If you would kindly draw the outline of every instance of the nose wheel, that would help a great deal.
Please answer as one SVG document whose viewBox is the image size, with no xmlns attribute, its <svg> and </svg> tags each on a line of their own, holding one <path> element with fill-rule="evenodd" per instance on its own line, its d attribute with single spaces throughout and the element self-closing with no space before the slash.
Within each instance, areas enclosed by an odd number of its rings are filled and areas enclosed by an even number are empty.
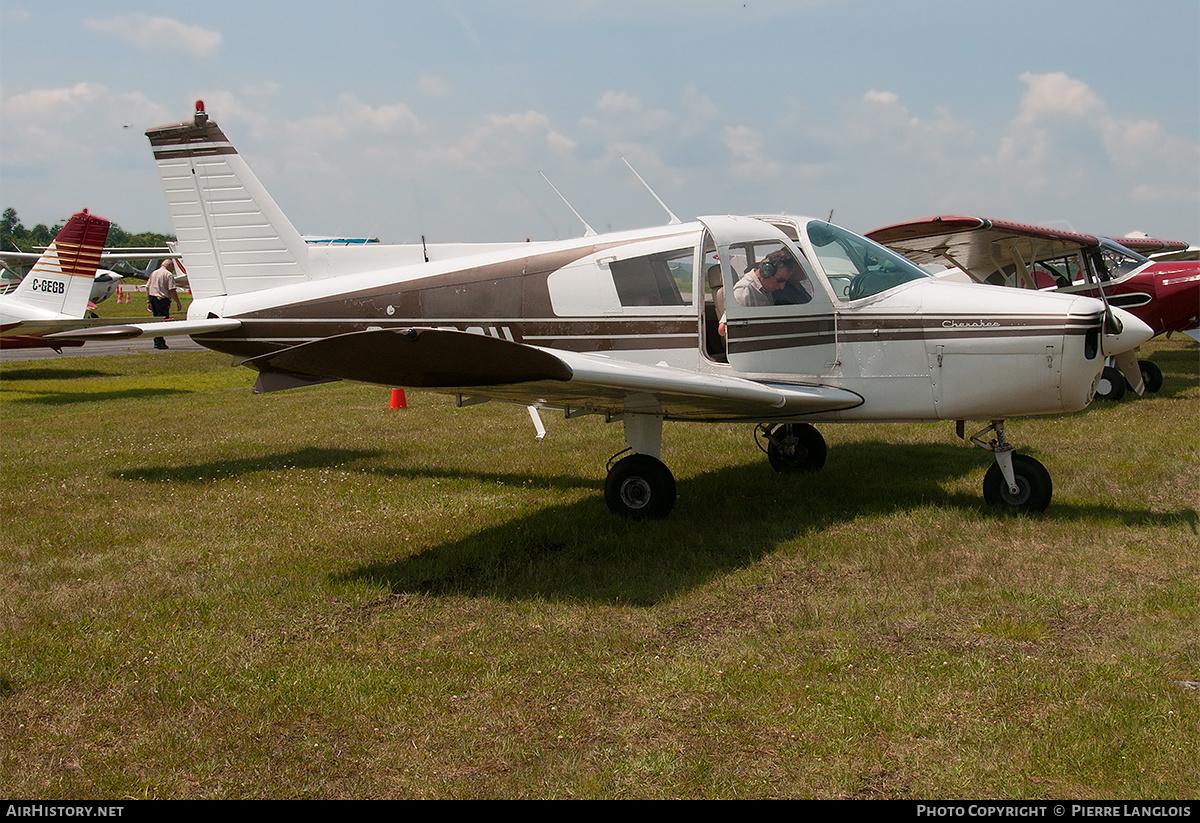
<svg viewBox="0 0 1200 823">
<path fill-rule="evenodd" d="M 1052 495 L 1052 481 L 1049 473 L 1041 463 L 1032 457 L 1016 453 L 1014 447 L 1007 443 L 1004 434 L 1003 421 L 993 421 L 989 427 L 970 437 L 971 442 L 994 453 L 996 461 L 986 472 L 983 484 L 984 499 L 990 505 L 1016 512 L 1029 513 L 1040 513 L 1048 508 Z M 990 440 L 982 439 L 990 432 L 996 436 Z"/>
<path fill-rule="evenodd" d="M 1035 513 L 1044 511 L 1049 505 L 1052 494 L 1052 483 L 1049 473 L 1041 463 L 1026 455 L 1012 453 L 1013 484 L 1009 485 L 999 464 L 993 464 L 985 475 L 983 489 L 985 501 L 990 505 L 1021 512 Z"/>
</svg>

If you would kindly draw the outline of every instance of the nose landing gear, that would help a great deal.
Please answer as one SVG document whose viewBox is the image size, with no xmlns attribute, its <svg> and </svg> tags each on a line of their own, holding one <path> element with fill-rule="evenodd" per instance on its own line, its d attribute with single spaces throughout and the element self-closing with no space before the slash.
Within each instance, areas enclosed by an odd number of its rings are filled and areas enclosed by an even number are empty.
<svg viewBox="0 0 1200 823">
<path fill-rule="evenodd" d="M 994 453 L 996 461 L 985 474 L 983 485 L 984 498 L 987 504 L 1017 512 L 1038 513 L 1047 510 L 1052 496 L 1052 482 L 1049 473 L 1039 461 L 1026 455 L 1017 454 L 1004 436 L 1004 420 L 994 420 L 989 426 L 970 437 L 971 443 Z M 994 433 L 995 437 L 989 440 L 982 439 L 989 433 Z"/>
</svg>

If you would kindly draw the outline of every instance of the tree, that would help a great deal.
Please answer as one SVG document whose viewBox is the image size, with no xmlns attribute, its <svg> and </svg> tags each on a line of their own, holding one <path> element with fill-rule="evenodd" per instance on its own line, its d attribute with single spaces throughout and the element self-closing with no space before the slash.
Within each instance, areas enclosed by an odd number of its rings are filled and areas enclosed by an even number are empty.
<svg viewBox="0 0 1200 823">
<path fill-rule="evenodd" d="M 23 226 L 15 209 L 10 207 L 4 209 L 0 221 L 0 245 L 3 249 L 29 252 L 49 245 L 62 228 L 65 222 L 49 227 L 44 224 L 39 224 L 28 230 Z M 106 248 L 137 248 L 162 247 L 175 240 L 175 236 L 148 232 L 132 234 L 124 230 L 114 222 L 110 227 Z"/>
</svg>

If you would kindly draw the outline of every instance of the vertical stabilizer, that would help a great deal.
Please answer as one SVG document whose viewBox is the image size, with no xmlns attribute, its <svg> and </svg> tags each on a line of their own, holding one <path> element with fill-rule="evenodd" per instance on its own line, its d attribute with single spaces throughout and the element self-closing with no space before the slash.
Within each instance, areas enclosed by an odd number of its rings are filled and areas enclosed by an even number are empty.
<svg viewBox="0 0 1200 823">
<path fill-rule="evenodd" d="M 193 121 L 146 131 L 150 140 L 177 237 L 177 248 L 187 266 L 189 287 L 196 298 L 238 294 L 306 281 L 307 245 L 214 121 L 210 121 L 199 100 Z"/>
<path fill-rule="evenodd" d="M 82 318 L 86 312 L 97 268 L 110 226 L 110 221 L 91 215 L 85 210 L 73 215 L 11 295 L 12 301 L 51 315 L 62 315 L 74 318 Z"/>
</svg>

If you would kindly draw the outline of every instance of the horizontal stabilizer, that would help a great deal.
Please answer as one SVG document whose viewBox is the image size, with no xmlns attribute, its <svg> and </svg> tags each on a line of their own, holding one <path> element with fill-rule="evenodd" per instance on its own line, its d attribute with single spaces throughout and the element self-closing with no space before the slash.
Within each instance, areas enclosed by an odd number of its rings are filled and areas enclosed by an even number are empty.
<svg viewBox="0 0 1200 823">
<path fill-rule="evenodd" d="M 107 325 L 62 332 L 46 336 L 49 338 L 75 340 L 117 340 L 130 339 L 148 336 L 158 337 L 163 336 L 195 335 L 234 330 L 241 326 L 241 321 L 230 319 L 202 319 L 181 321 L 167 320 L 153 322 Z"/>
<path fill-rule="evenodd" d="M 391 386 L 430 388 L 488 386 L 548 380 L 569 381 L 573 373 L 560 359 L 539 349 L 501 339 L 458 331 L 414 328 L 405 330 L 373 330 L 349 333 L 321 339 L 246 360 L 240 364 L 265 372 L 281 372 L 296 375 L 342 379 Z"/>
</svg>

